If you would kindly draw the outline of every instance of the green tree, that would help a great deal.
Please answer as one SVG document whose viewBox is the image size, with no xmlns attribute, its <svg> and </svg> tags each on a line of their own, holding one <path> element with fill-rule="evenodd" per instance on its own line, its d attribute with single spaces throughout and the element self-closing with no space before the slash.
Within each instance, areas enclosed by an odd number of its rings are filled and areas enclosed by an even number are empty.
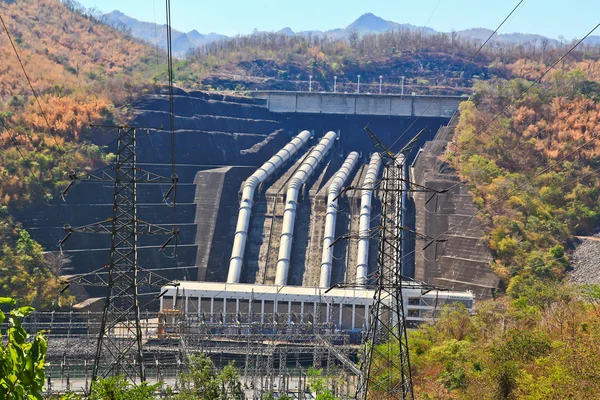
<svg viewBox="0 0 600 400">
<path fill-rule="evenodd" d="M 89 397 L 89 400 L 144 400 L 153 398 L 156 391 L 160 383 L 150 385 L 146 382 L 144 382 L 139 385 L 134 385 L 125 376 L 116 376 L 104 379 L 100 379 L 93 384 L 92 391 Z"/>
<path fill-rule="evenodd" d="M 28 340 L 29 336 L 21 324 L 21 320 L 33 311 L 33 307 L 23 307 L 10 310 L 7 334 L 7 339 L 3 338 L 4 333 L 0 332 L 0 398 L 8 400 L 37 399 L 42 399 L 42 392 L 45 379 L 45 359 L 47 347 L 47 341 L 43 332 L 38 332 L 32 341 Z M 9 305 L 13 306 L 17 303 L 11 298 L 0 298 L 0 305 L 4 306 Z M 4 322 L 5 318 L 4 312 L 0 311 L 0 324 Z"/>
<path fill-rule="evenodd" d="M 48 261 L 44 258 L 43 250 L 41 246 L 31 238 L 28 232 L 17 225 L 17 230 L 4 220 L 0 220 L 0 293 L 14 299 L 18 305 L 30 305 L 39 310 L 58 309 L 63 304 L 68 304 L 73 298 L 65 294 L 61 294 L 59 278 L 55 273 L 61 270 L 67 261 L 63 258 L 59 260 L 61 265 L 59 269 L 54 272 L 50 269 L 57 269 L 56 263 L 51 261 L 52 256 L 47 255 Z M 7 208 L 0 205 L 0 213 L 7 214 Z"/>
<path fill-rule="evenodd" d="M 312 367 L 308 369 L 308 381 L 310 386 L 310 390 L 314 395 L 316 400 L 336 400 L 335 395 L 329 387 L 328 380 L 328 376 L 323 374 L 323 369 L 316 369 Z"/>
<path fill-rule="evenodd" d="M 181 386 L 181 390 L 179 394 L 174 397 L 178 400 L 190 400 L 195 399 L 216 400 L 243 399 L 243 393 L 237 368 L 232 364 L 226 366 L 219 372 L 213 367 L 211 359 L 202 354 L 197 356 L 191 356 L 187 359 L 189 363 L 188 372 L 180 374 Z"/>
</svg>

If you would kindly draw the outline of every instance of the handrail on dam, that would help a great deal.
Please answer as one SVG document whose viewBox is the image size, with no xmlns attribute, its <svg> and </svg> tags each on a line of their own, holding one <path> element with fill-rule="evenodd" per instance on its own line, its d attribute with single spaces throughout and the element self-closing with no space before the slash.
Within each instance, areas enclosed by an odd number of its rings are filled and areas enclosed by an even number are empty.
<svg viewBox="0 0 600 400">
<path fill-rule="evenodd" d="M 357 258 L 356 283 L 359 287 L 365 287 L 368 263 L 369 249 L 369 234 L 371 218 L 373 188 L 381 167 L 381 158 L 378 153 L 374 153 L 371 158 L 367 172 L 362 184 L 363 189 L 361 195 L 361 205 L 359 221 L 359 237 Z"/>
<path fill-rule="evenodd" d="M 284 211 L 282 232 L 280 240 L 280 245 L 277 265 L 276 270 L 275 285 L 282 286 L 286 285 L 289 271 L 290 260 L 298 196 L 300 189 L 306 182 L 331 148 L 338 134 L 330 130 L 321 140 L 306 159 L 292 178 L 289 183 L 286 195 L 286 202 Z"/>
<path fill-rule="evenodd" d="M 338 197 L 344 184 L 356 166 L 359 156 L 357 152 L 351 152 L 341 167 L 335 175 L 328 189 L 328 194 L 326 214 L 325 229 L 323 244 L 320 277 L 320 287 L 325 288 L 330 288 L 333 255 L 333 248 L 331 247 L 334 241 L 337 213 Z"/>
<path fill-rule="evenodd" d="M 227 283 L 239 283 L 242 267 L 251 213 L 252 204 L 255 191 L 259 184 L 265 181 L 271 176 L 284 164 L 299 151 L 299 149 L 307 143 L 311 136 L 310 132 L 305 129 L 270 159 L 266 162 L 258 169 L 245 181 L 242 193 L 232 252 L 227 279 Z"/>
</svg>

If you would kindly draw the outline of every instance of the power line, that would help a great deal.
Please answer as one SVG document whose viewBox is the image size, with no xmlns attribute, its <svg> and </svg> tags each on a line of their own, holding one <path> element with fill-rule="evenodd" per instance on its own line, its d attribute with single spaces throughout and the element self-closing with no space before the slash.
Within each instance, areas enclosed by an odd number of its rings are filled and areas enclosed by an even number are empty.
<svg viewBox="0 0 600 400">
<path fill-rule="evenodd" d="M 21 59 L 7 27 L 0 13 L 0 20 L 6 32 L 14 52 L 18 60 L 22 70 L 25 76 L 29 86 L 36 100 L 38 106 L 42 114 L 44 120 L 49 130 L 48 133 L 52 131 L 49 121 L 45 112 L 42 106 L 38 96 L 35 91 L 33 87 L 30 79 L 26 71 L 23 63 Z"/>
<path fill-rule="evenodd" d="M 587 34 L 573 46 L 562 56 L 547 69 L 518 96 L 518 97 L 514 99 L 499 112 L 479 130 L 474 133 L 465 143 L 466 144 L 470 142 L 476 135 L 480 133 L 484 130 L 494 121 L 501 115 L 512 105 L 523 97 L 532 87 L 538 83 L 560 62 L 566 57 L 580 44 L 592 34 L 600 26 L 600 22 Z"/>
<path fill-rule="evenodd" d="M 519 2 L 504 19 L 482 44 L 477 50 L 463 66 L 457 75 L 460 77 L 460 75 L 465 69 L 474 59 L 479 53 L 483 48 L 492 38 L 505 23 L 510 17 L 525 0 L 520 0 Z M 392 149 L 395 144 L 404 136 L 427 111 L 435 101 L 439 99 L 440 95 L 436 95 L 428 105 L 422 112 L 406 129 L 392 144 L 389 148 Z"/>
<path fill-rule="evenodd" d="M 541 171 L 537 173 L 532 177 L 500 198 L 483 208 L 473 215 L 461 221 L 435 237 L 436 240 L 467 222 L 473 219 L 486 211 L 490 211 L 491 207 L 495 205 L 501 201 L 506 199 L 517 191 L 523 188 L 526 184 L 530 183 L 536 178 L 548 170 L 551 166 L 548 166 Z M 586 35 L 573 46 L 549 68 L 535 81 L 521 93 L 515 101 L 519 99 L 534 85 L 540 82 L 543 77 L 580 44 L 600 26 L 600 22 Z M 569 153 L 561 158 L 559 162 L 569 157 L 577 152 L 587 145 L 591 143 L 598 138 L 600 132 L 592 136 L 592 138 Z M 484 129 L 503 112 L 509 107 L 507 106 L 499 113 L 494 116 L 484 127 Z M 573 183 L 582 178 L 581 176 L 563 185 L 563 187 Z M 403 258 L 416 253 L 416 249 L 402 256 Z M 483 130 L 477 130 L 467 142 L 469 141 Z M 456 183 L 452 187 L 456 186 L 460 183 Z M 509 104 L 509 106 L 514 103 L 514 101 Z"/>
<path fill-rule="evenodd" d="M 437 10 L 442 0 L 438 0 L 437 4 L 436 5 L 425 23 L 424 25 L 426 28 L 435 13 Z"/>
<path fill-rule="evenodd" d="M 177 190 L 178 176 L 176 172 L 176 159 L 175 136 L 175 121 L 174 98 L 174 80 L 173 59 L 172 36 L 171 9 L 171 4 L 170 0 L 166 0 L 166 12 L 167 34 L 167 49 L 168 71 L 168 80 L 169 102 L 170 116 L 169 114 L 170 124 L 171 165 L 171 173 L 172 185 L 167 194 L 168 196 L 171 192 L 173 197 L 172 203 L 173 207 L 173 228 L 175 244 L 173 256 L 176 256 L 178 240 L 177 215 Z"/>
<path fill-rule="evenodd" d="M 44 188 L 42 184 L 31 168 L 29 160 L 25 156 L 20 147 L 15 137 L 10 130 L 8 130 L 4 121 L 0 119 L 3 129 L 9 136 L 13 144 L 13 145 L 24 162 L 25 167 L 27 168 L 34 182 L 39 188 L 49 207 L 53 206 L 49 197 Z M 63 226 L 65 225 L 64 220 L 62 217 L 61 212 L 57 210 L 58 211 L 56 214 L 52 213 L 59 221 Z"/>
</svg>

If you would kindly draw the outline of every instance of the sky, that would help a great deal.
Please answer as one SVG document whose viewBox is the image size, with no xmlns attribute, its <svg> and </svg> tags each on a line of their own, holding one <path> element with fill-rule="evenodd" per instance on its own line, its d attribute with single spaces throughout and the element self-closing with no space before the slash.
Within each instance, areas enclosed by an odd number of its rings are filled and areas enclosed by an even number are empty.
<svg viewBox="0 0 600 400">
<path fill-rule="evenodd" d="M 174 29 L 186 32 L 195 29 L 201 33 L 213 32 L 228 35 L 251 33 L 255 28 L 262 31 L 275 31 L 289 26 L 293 31 L 312 30 L 326 30 L 345 27 L 361 15 L 370 12 L 387 20 L 421 26 L 425 25 L 443 32 L 481 27 L 495 29 L 520 0 L 429 0 L 409 1 L 403 0 L 389 1 L 339 0 L 304 0 L 300 1 L 278 0 L 171 0 L 171 18 Z M 519 32 L 539 34 L 553 38 L 563 35 L 566 39 L 581 38 L 600 21 L 600 0 L 525 0 L 499 33 Z M 165 23 L 165 0 L 79 0 L 85 7 L 95 7 L 104 12 L 117 10 L 142 21 Z M 600 29 L 593 34 L 600 36 Z"/>
</svg>

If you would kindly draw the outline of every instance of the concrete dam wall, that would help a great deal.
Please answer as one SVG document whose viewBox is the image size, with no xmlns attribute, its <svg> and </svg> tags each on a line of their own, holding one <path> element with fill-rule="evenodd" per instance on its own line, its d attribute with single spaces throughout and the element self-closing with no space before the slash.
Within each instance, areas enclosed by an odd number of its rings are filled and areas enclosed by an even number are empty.
<svg viewBox="0 0 600 400">
<path fill-rule="evenodd" d="M 253 96 L 265 99 L 267 107 L 271 111 L 281 113 L 339 114 L 348 115 L 375 115 L 395 117 L 423 116 L 428 117 L 444 117 L 449 118 L 458 110 L 458 104 L 465 99 L 458 96 L 435 96 L 355 94 L 323 92 L 278 92 L 252 92 Z"/>
<path fill-rule="evenodd" d="M 157 251 L 165 237 L 140 237 L 139 261 L 142 267 L 155 270 L 172 279 L 226 282 L 232 251 L 243 184 L 258 168 L 303 130 L 312 132 L 311 139 L 273 175 L 258 186 L 254 197 L 240 282 L 273 284 L 278 266 L 287 193 L 292 178 L 328 131 L 336 132 L 335 141 L 299 189 L 289 264 L 288 285 L 315 286 L 319 283 L 329 185 L 351 151 L 359 152 L 358 166 L 351 171 L 345 184 L 359 187 L 364 180 L 369 159 L 375 148 L 363 128 L 368 125 L 384 143 L 398 142 L 394 150 L 400 149 L 421 129 L 426 130 L 418 145 L 424 145 L 449 119 L 439 115 L 420 118 L 406 116 L 312 113 L 282 113 L 270 111 L 262 99 L 218 95 L 177 90 L 176 95 L 176 161 L 180 182 L 178 191 L 177 220 L 181 230 L 178 254 L 175 258 Z M 73 188 L 65 202 L 57 200 L 51 207 L 39 207 L 15 212 L 18 219 L 47 250 L 56 250 L 56 244 L 64 235 L 62 224 L 52 214 L 60 214 L 62 219 L 75 227 L 105 219 L 112 214 L 112 184 L 80 182 Z M 148 95 L 135 104 L 135 116 L 130 125 L 155 128 L 138 130 L 138 161 L 141 168 L 166 176 L 170 175 L 170 148 L 168 102 L 164 94 Z M 348 237 L 332 246 L 331 283 L 352 282 L 356 276 L 361 190 L 348 190 L 337 199 L 336 237 L 344 235 Z M 108 236 L 74 234 L 62 250 L 70 256 L 76 273 L 89 272 L 105 265 L 109 262 Z M 172 209 L 161 200 L 169 185 L 159 184 L 139 184 L 138 189 L 139 215 L 143 220 L 169 227 L 172 221 Z M 376 268 L 377 240 L 369 241 L 368 275 Z M 380 205 L 379 194 L 374 191 L 371 226 L 376 226 Z"/>
<path fill-rule="evenodd" d="M 454 135 L 455 125 L 453 121 L 450 125 L 440 128 L 434 139 L 426 144 L 418 156 L 412 169 L 412 180 L 419 184 L 439 191 L 447 190 L 447 192 L 431 197 L 426 193 L 417 193 L 413 194 L 415 214 L 415 225 L 418 232 L 433 238 L 442 237 L 448 241 L 435 243 L 423 250 L 419 247 L 415 247 L 415 276 L 417 280 L 457 290 L 471 290 L 477 298 L 483 299 L 492 297 L 499 283 L 499 277 L 489 268 L 492 256 L 487 246 L 482 225 L 477 216 L 478 211 L 473 202 L 473 197 L 468 186 L 460 180 L 455 170 L 439 158 L 443 153 Z"/>
</svg>

